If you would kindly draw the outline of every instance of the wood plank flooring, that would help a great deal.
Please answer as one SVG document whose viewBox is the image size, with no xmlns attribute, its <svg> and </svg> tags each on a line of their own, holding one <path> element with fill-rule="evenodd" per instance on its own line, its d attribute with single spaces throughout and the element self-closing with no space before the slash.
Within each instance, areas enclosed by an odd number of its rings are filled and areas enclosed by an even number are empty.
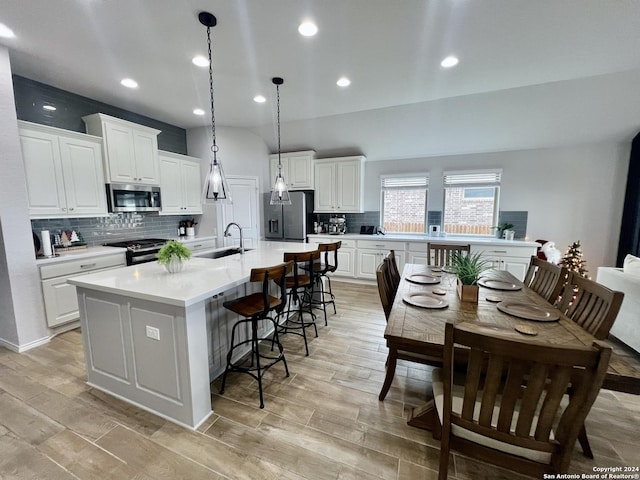
<svg viewBox="0 0 640 480">
<path fill-rule="evenodd" d="M 86 386 L 80 331 L 71 331 L 54 338 L 51 343 L 20 355 L 0 348 L 0 479 L 168 479 L 325 480 L 374 479 L 397 480 L 436 479 L 440 443 L 432 439 L 430 433 L 408 426 L 405 419 L 410 409 L 424 401 L 431 375 L 430 367 L 399 362 L 394 383 L 384 403 L 376 399 L 383 381 L 386 352 L 383 336 L 385 321 L 375 287 L 334 281 L 338 314 L 329 316 L 329 325 L 319 322 L 319 338 L 309 337 L 310 356 L 305 358 L 301 337 L 293 335 L 283 336 L 291 377 L 286 377 L 281 363 L 270 369 L 265 378 L 265 409 L 258 409 L 257 383 L 246 375 L 230 375 L 224 396 L 218 395 L 219 379 L 213 383 L 212 407 L 215 413 L 197 432 L 191 432 Z M 576 446 L 570 473 L 593 473 L 593 466 L 640 466 L 640 396 L 602 391 L 586 423 L 596 460 L 587 460 Z M 526 478 L 452 453 L 451 479 L 518 479 Z"/>
</svg>

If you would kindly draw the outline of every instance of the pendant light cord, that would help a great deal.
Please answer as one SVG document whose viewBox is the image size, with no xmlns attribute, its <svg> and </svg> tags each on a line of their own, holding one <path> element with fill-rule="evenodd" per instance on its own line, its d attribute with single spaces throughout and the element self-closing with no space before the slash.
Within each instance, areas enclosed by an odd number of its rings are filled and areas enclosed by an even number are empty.
<svg viewBox="0 0 640 480">
<path fill-rule="evenodd" d="M 215 123 L 214 106 L 214 91 L 213 80 L 212 57 L 211 38 L 210 31 L 210 27 L 207 27 L 207 40 L 208 46 L 209 68 L 209 79 L 210 93 L 211 111 L 212 133 L 212 145 L 211 149 L 213 153 L 213 159 L 215 165 L 217 162 L 217 155 L 218 147 L 216 143 Z"/>
<path fill-rule="evenodd" d="M 277 126 L 278 148 L 278 156 L 279 174 L 281 171 L 281 148 L 280 125 L 280 102 L 279 85 L 276 85 L 277 95 Z"/>
</svg>

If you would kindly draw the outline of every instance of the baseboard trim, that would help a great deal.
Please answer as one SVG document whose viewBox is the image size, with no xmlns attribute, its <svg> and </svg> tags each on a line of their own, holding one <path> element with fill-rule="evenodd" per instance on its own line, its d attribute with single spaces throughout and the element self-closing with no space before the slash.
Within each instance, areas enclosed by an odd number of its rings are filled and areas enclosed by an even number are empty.
<svg viewBox="0 0 640 480">
<path fill-rule="evenodd" d="M 17 345 L 4 339 L 0 338 L 0 345 L 16 353 L 22 353 L 29 350 L 40 346 L 50 342 L 51 337 L 43 337 L 43 338 L 24 344 Z"/>
</svg>

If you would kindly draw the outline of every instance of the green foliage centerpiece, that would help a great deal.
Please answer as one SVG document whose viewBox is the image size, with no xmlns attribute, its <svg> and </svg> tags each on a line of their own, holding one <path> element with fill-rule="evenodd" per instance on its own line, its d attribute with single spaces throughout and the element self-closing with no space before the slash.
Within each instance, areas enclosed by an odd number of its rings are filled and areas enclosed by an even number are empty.
<svg viewBox="0 0 640 480">
<path fill-rule="evenodd" d="M 191 256 L 191 251 L 180 242 L 173 240 L 166 243 L 159 251 L 157 255 L 158 263 L 164 266 L 169 273 L 176 273 L 182 271 L 187 262 Z"/>
<path fill-rule="evenodd" d="M 479 288 L 477 283 L 481 275 L 488 267 L 487 261 L 483 258 L 482 253 L 466 254 L 455 252 L 451 256 L 451 269 L 457 278 L 457 289 L 458 295 L 462 301 L 466 301 L 478 303 L 478 292 Z"/>
</svg>

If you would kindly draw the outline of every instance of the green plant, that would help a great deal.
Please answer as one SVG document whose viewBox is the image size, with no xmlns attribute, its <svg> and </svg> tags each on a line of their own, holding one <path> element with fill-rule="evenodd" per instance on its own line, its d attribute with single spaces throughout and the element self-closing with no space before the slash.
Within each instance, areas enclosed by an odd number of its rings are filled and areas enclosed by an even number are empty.
<svg viewBox="0 0 640 480">
<path fill-rule="evenodd" d="M 464 254 L 457 252 L 453 252 L 451 259 L 451 269 L 460 280 L 463 285 L 476 285 L 481 275 L 488 268 L 488 261 L 484 259 L 482 253 Z"/>
<path fill-rule="evenodd" d="M 493 229 L 495 229 L 499 231 L 503 231 L 512 229 L 514 226 L 514 224 L 505 222 L 501 224 L 500 225 L 491 227 Z"/>
<path fill-rule="evenodd" d="M 159 250 L 157 255 L 158 263 L 164 265 L 170 264 L 172 260 L 178 260 L 183 261 L 188 260 L 191 256 L 191 251 L 181 243 L 177 241 L 173 240 L 168 242 Z"/>
</svg>

